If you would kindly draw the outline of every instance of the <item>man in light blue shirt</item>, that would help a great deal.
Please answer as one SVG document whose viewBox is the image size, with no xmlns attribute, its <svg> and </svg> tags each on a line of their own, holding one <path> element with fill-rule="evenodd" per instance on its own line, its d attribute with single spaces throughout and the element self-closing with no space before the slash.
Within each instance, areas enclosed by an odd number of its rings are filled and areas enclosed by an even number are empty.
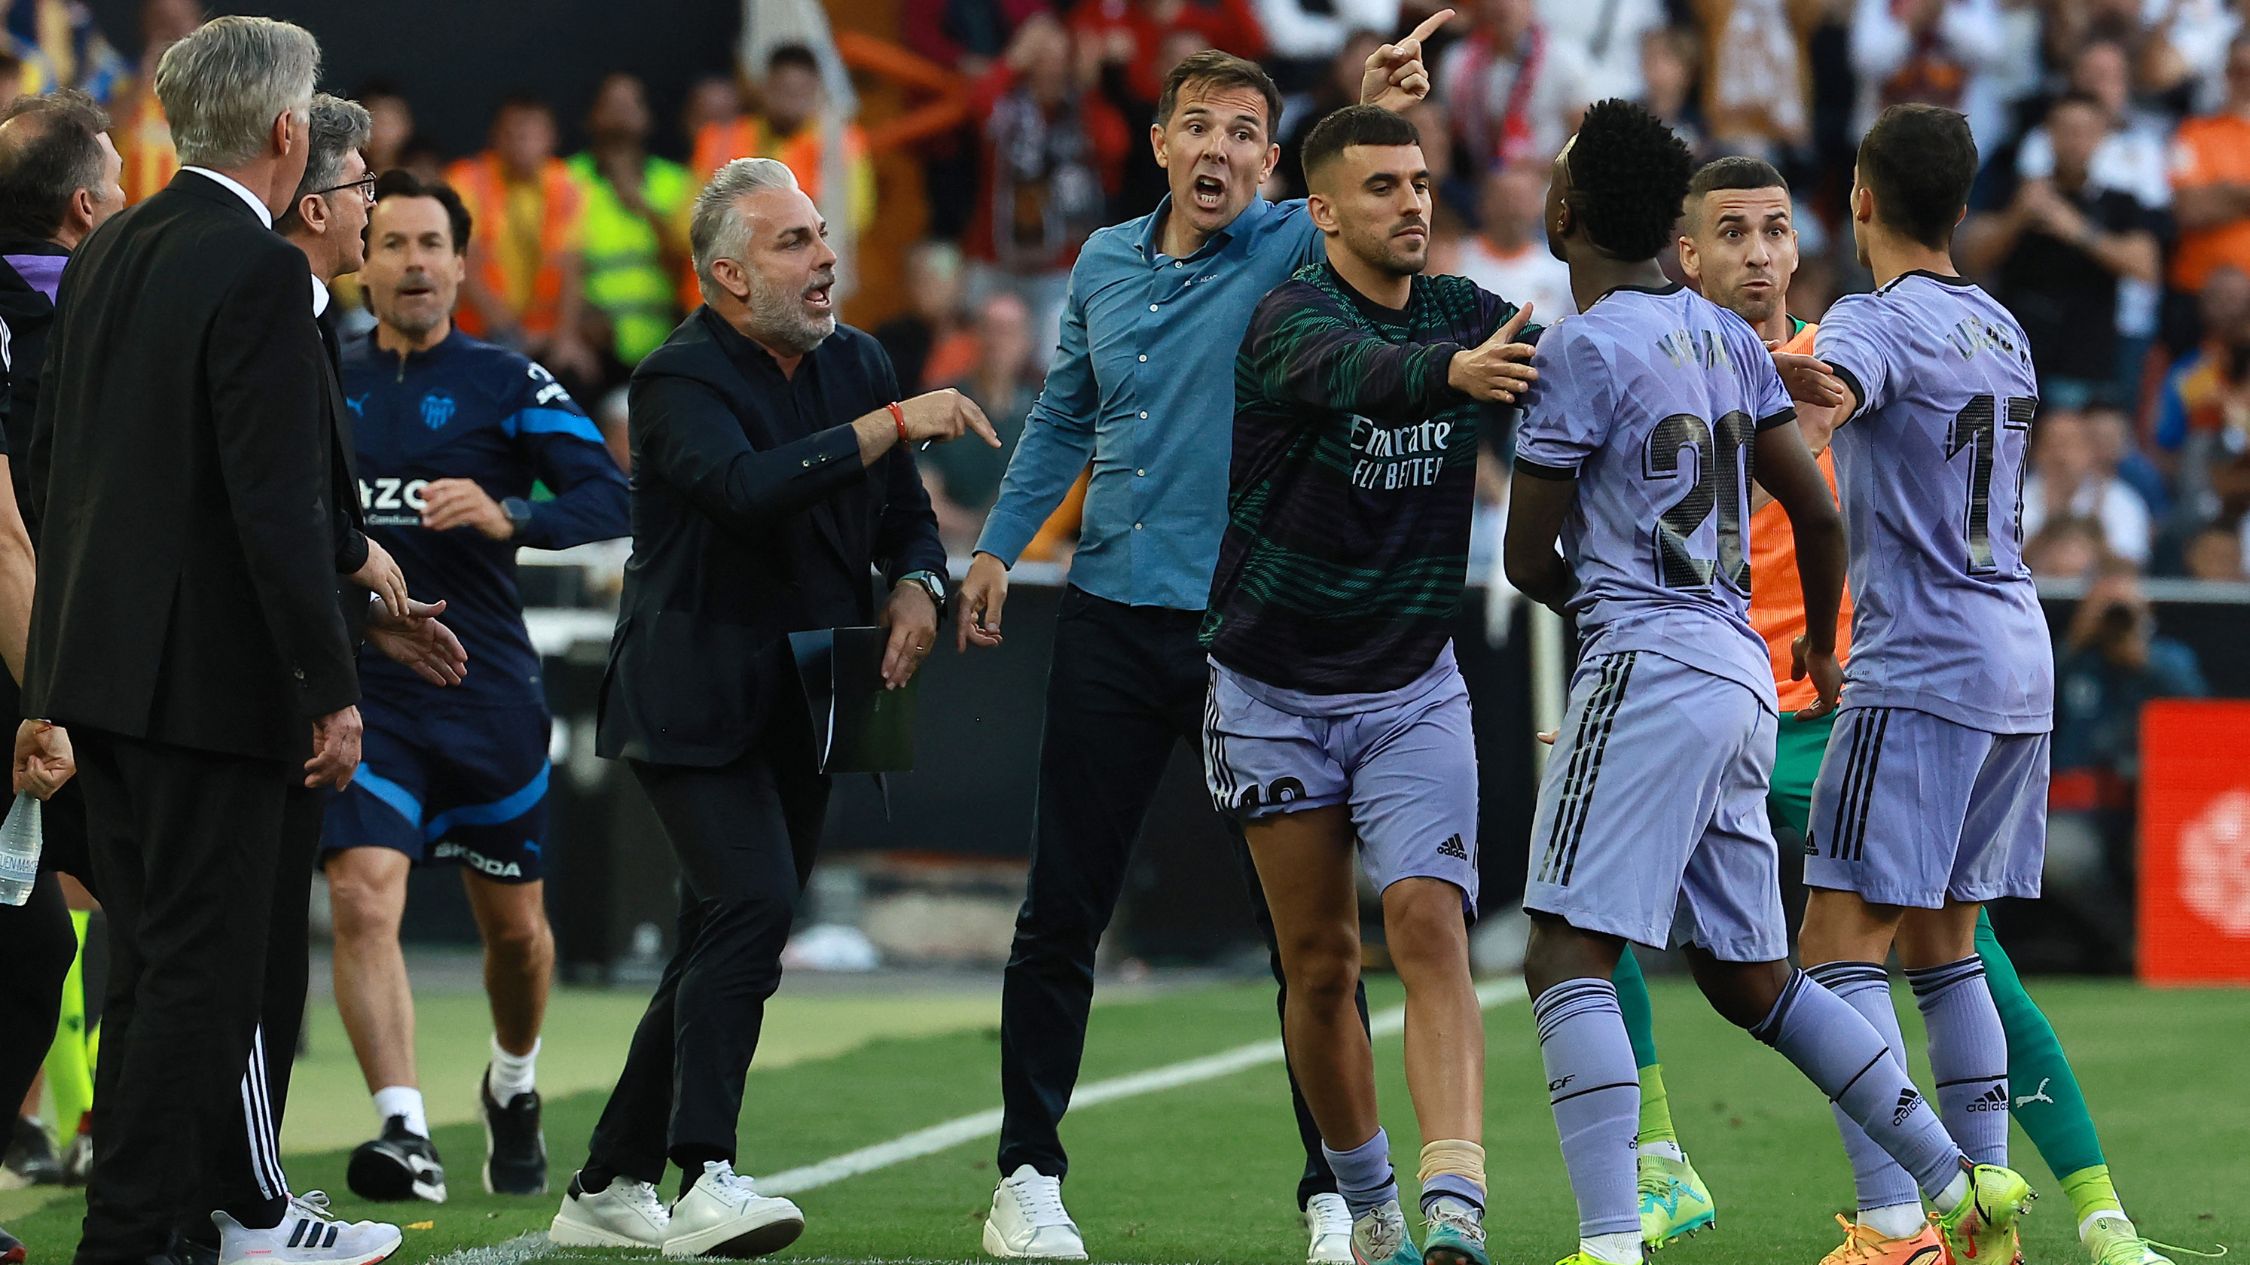
<svg viewBox="0 0 2250 1265">
<path fill-rule="evenodd" d="M 1278 159 L 1279 92 L 1257 65 L 1214 49 L 1186 57 L 1169 75 L 1149 135 L 1171 191 L 1151 215 L 1095 232 L 1073 266 L 1058 353 L 985 526 L 959 600 L 959 645 L 998 646 L 1009 568 L 1089 463 L 1092 469 L 1081 536 L 1060 611 L 1048 688 L 1029 882 L 1003 987 L 1001 1180 L 982 1237 L 991 1256 L 1085 1259 L 1085 1243 L 1059 1197 L 1068 1162 L 1057 1132 L 1081 1066 L 1098 942 L 1115 909 L 1135 838 L 1175 744 L 1201 735 L 1208 667 L 1197 637 L 1226 518 L 1236 353 L 1258 300 L 1323 250 L 1302 202 L 1270 204 L 1257 193 Z M 1319 1133 L 1291 1081 L 1307 1165 L 1299 1189 L 1313 1262 L 1350 1262 L 1351 1219 L 1321 1152 Z M 1420 44 L 1452 14 L 1446 9 L 1368 59 L 1362 99 L 1400 110 L 1428 92 Z M 1271 921 L 1244 853 L 1255 917 L 1271 946 Z"/>
</svg>

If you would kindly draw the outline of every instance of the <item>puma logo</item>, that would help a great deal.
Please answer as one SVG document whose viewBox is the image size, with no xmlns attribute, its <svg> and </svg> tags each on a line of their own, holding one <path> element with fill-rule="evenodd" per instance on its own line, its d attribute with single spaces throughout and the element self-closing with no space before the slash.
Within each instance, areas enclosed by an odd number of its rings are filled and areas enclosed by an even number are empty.
<svg viewBox="0 0 2250 1265">
<path fill-rule="evenodd" d="M 2049 1105 L 2055 1105 L 2055 1101 L 2046 1093 L 2047 1087 L 2050 1082 L 2051 1078 L 2042 1078 L 2037 1088 L 2033 1094 L 2025 1096 L 2016 1096 L 2014 1100 L 2014 1107 L 2019 1110 L 2032 1103 L 2045 1103 Z"/>
</svg>

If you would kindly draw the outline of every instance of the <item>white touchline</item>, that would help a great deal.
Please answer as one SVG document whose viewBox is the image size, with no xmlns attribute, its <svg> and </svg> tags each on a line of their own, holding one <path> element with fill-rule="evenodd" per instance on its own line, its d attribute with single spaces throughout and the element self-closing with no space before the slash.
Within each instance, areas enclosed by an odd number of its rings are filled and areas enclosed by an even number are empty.
<svg viewBox="0 0 2250 1265">
<path fill-rule="evenodd" d="M 998 1134 L 1003 1114 L 997 1108 L 960 1117 L 809 1165 L 756 1178 L 758 1193 L 783 1197 L 809 1191 Z M 1070 1100 L 1074 1110 L 1198 1083 L 1285 1061 L 1282 1040 L 1274 1037 L 1216 1053 L 1080 1086 Z M 432 1259 L 428 1265 L 520 1265 L 551 1250 L 543 1234 L 531 1234 L 493 1247 L 458 1250 Z M 1521 979 L 1509 978 L 1480 984 L 1475 992 L 1481 1010 L 1525 999 Z M 1370 1018 L 1370 1033 L 1377 1038 L 1397 1035 L 1404 1030 L 1404 1006 L 1375 1013 Z"/>
<path fill-rule="evenodd" d="M 998 1134 L 1003 1116 L 998 1108 L 961 1117 L 809 1165 L 759 1177 L 756 1184 L 762 1194 L 787 1195 L 801 1193 Z M 1285 1061 L 1281 1039 L 1270 1038 L 1214 1054 L 1079 1086 L 1070 1097 L 1072 1110 L 1186 1086 Z M 1512 979 L 1481 984 L 1476 991 L 1480 1007 L 1486 1009 L 1525 997 L 1521 980 Z M 1404 1007 L 1394 1007 L 1371 1016 L 1370 1032 L 1377 1037 L 1396 1035 L 1404 1029 Z"/>
</svg>

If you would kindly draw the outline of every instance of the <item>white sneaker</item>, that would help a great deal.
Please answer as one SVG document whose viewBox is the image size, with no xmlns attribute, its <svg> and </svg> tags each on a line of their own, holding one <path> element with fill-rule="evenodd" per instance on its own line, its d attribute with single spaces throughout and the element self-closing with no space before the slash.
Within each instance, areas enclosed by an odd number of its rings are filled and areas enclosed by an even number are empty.
<svg viewBox="0 0 2250 1265">
<path fill-rule="evenodd" d="M 1345 1200 L 1337 1193 L 1323 1193 L 1312 1196 L 1303 1213 L 1309 1241 L 1306 1257 L 1307 1265 L 1350 1265 L 1353 1260 L 1351 1245 L 1353 1219 Z"/>
<path fill-rule="evenodd" d="M 550 1224 L 549 1241 L 566 1246 L 661 1248 L 665 1243 L 672 1215 L 654 1185 L 617 1175 L 601 1192 L 587 1193 L 574 1173 L 559 1210 Z"/>
<path fill-rule="evenodd" d="M 1351 1248 L 1357 1265 L 1413 1265 L 1421 1259 L 1410 1236 L 1400 1204 L 1394 1199 L 1356 1219 L 1351 1236 Z"/>
<path fill-rule="evenodd" d="M 374 1265 L 389 1258 L 401 1246 L 402 1234 L 395 1225 L 362 1221 L 345 1223 L 328 1213 L 329 1199 L 324 1192 L 314 1191 L 291 1197 L 282 1222 L 270 1229 L 246 1228 L 225 1212 L 215 1210 L 210 1216 L 222 1235 L 218 1265 L 241 1265 L 251 1261 L 263 1265 Z"/>
<path fill-rule="evenodd" d="M 806 1222 L 800 1209 L 787 1199 L 758 1196 L 750 1178 L 735 1174 L 729 1161 L 705 1161 L 703 1173 L 691 1190 L 671 1207 L 669 1225 L 661 1244 L 665 1255 L 677 1257 L 714 1256 L 733 1258 L 755 1257 L 778 1251 L 794 1242 L 802 1233 Z"/>
<path fill-rule="evenodd" d="M 1058 1260 L 1086 1260 L 1086 1253 L 1081 1233 L 1066 1211 L 1060 1196 L 1060 1179 L 1043 1175 L 1027 1164 L 1004 1179 L 995 1190 L 991 1211 L 983 1230 L 983 1248 L 988 1255 L 1005 1258 L 1036 1258 Z"/>
</svg>

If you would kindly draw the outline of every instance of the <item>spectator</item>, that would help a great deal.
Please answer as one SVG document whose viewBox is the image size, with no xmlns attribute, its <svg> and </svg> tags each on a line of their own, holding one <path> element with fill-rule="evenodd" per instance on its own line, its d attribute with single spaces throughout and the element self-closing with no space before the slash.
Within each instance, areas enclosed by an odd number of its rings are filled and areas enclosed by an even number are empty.
<svg viewBox="0 0 2250 1265">
<path fill-rule="evenodd" d="M 1073 33 L 1092 48 L 1099 65 L 1123 77 L 1113 87 L 1122 92 L 1129 117 L 1145 120 L 1153 111 L 1165 76 L 1180 58 L 1166 55 L 1167 37 L 1181 33 L 1193 40 L 1196 47 L 1212 47 L 1256 61 L 1266 56 L 1266 37 L 1248 0 L 1083 0 L 1071 15 Z"/>
<path fill-rule="evenodd" d="M 2146 565 L 2153 542 L 2150 507 L 2118 477 L 2114 464 L 2106 464 L 2082 413 L 2057 408 L 2043 415 L 2035 426 L 2030 475 L 2023 484 L 2022 533 L 2026 539 L 2038 536 L 2047 521 L 2065 518 L 2088 518 L 2098 524 L 2106 550 L 2137 565 Z"/>
<path fill-rule="evenodd" d="M 1693 0 L 1702 39 L 1703 115 L 1714 151 L 1738 152 L 1775 160 L 1811 142 L 1813 109 L 1811 35 L 1822 23 L 1823 0 Z"/>
<path fill-rule="evenodd" d="M 706 180 L 724 163 L 738 157 L 772 157 L 789 167 L 802 189 L 829 220 L 831 243 L 848 260 L 847 242 L 872 224 L 876 194 L 875 177 L 864 134 L 857 124 L 834 117 L 816 53 L 802 44 L 783 44 L 771 51 L 760 93 L 762 112 L 706 122 L 696 134 L 690 170 L 696 181 Z"/>
<path fill-rule="evenodd" d="M 2250 527 L 2241 533 L 2217 527 L 2208 527 L 2199 532 L 2189 540 L 2182 553 L 2186 572 L 2191 578 L 2216 582 L 2239 582 L 2250 578 L 2245 572 L 2244 564 L 2246 545 L 2244 534 L 2250 534 Z"/>
<path fill-rule="evenodd" d="M 2250 503 L 2250 471 L 2244 454 L 2250 450 L 2250 274 L 2223 265 L 2210 273 L 2199 303 L 2205 341 L 2170 372 L 2162 389 L 2154 441 L 2160 461 L 2172 469 L 2175 497 L 2193 523 L 2239 513 Z"/>
<path fill-rule="evenodd" d="M 906 45 L 920 55 L 972 77 L 982 74 L 1003 53 L 1020 24 L 1034 16 L 1051 13 L 1051 7 L 1042 0 L 946 0 L 942 3 L 919 3 L 902 5 L 901 34 Z"/>
<path fill-rule="evenodd" d="M 96 104 L 106 106 L 132 83 L 133 67 L 106 40 L 90 8 L 77 0 L 16 0 L 5 7 L 5 38 L 18 58 L 16 89 L 26 96 L 63 88 L 82 90 Z"/>
<path fill-rule="evenodd" d="M 2108 128 L 2108 111 L 2093 97 L 2073 92 L 2058 99 L 2049 111 L 2046 127 L 2053 144 L 2053 178 L 2021 180 L 2007 209 L 1977 217 L 1963 238 L 1961 255 L 1971 270 L 1996 275 L 1995 293 L 2017 318 L 2028 337 L 2044 400 L 2065 410 L 2121 401 L 2126 395 L 2119 377 L 2119 279 L 2155 284 L 2160 270 L 2159 246 L 2152 226 L 2154 213 L 2127 191 L 2100 186 L 2091 179 L 2091 162 Z"/>
<path fill-rule="evenodd" d="M 1588 75 L 1578 48 L 1557 40 L 1539 20 L 1532 0 L 1476 0 L 1472 28 L 1439 58 L 1433 90 L 1448 111 L 1460 149 L 1464 177 L 1472 179 L 1491 166 L 1522 162 L 1546 169 L 1589 102 Z"/>
<path fill-rule="evenodd" d="M 2008 50 L 1998 0 L 1855 0 L 1850 36 L 1850 57 L 1860 82 L 1857 131 L 1864 131 L 1885 106 L 1906 102 L 1937 104 L 1965 113 L 1976 137 L 1991 139 L 2009 134 L 2007 114 L 1986 73 L 2000 63 Z"/>
<path fill-rule="evenodd" d="M 1005 58 L 979 83 L 979 101 L 985 108 L 980 189 L 967 243 L 973 256 L 998 275 L 991 280 L 1020 290 L 1033 305 L 1035 330 L 1056 329 L 1069 271 L 1086 236 L 1108 221 L 1109 199 L 1119 191 L 1133 135 L 1122 115 L 1080 78 L 1067 30 L 1056 20 L 1041 14 L 1019 26 Z"/>
<path fill-rule="evenodd" d="M 908 254 L 903 286 L 908 308 L 872 331 L 888 355 L 901 389 L 911 394 L 945 384 L 968 372 L 975 359 L 974 336 L 963 328 L 964 274 L 960 252 L 951 244 L 938 239 L 918 243 Z"/>
<path fill-rule="evenodd" d="M 2194 652 L 2184 644 L 2156 633 L 2154 614 L 2133 564 L 2114 558 L 2101 564 L 2073 615 L 2055 665 L 2052 803 L 2062 809 L 2094 813 L 2105 837 L 2118 847 L 2129 846 L 2133 802 L 2140 771 L 2139 742 L 2141 708 L 2154 699 L 2204 697 L 2209 691 Z"/>
<path fill-rule="evenodd" d="M 1269 55 L 1264 61 L 1285 94 L 1327 78 L 1333 55 L 1360 34 L 1369 31 L 1392 31 L 1400 25 L 1401 0 L 1255 0 L 1255 18 L 1265 37 Z M 1364 61 L 1365 49 L 1359 61 L 1352 63 L 1351 98 L 1338 104 L 1357 103 L 1358 68 Z"/>
<path fill-rule="evenodd" d="M 1528 164 L 1518 164 L 1486 175 L 1479 203 L 1480 232 L 1464 242 L 1454 270 L 1487 290 L 1519 305 L 1532 304 L 1536 323 L 1547 324 L 1576 312 L 1567 266 L 1553 256 L 1547 247 L 1542 221 L 1548 183 L 1543 172 Z"/>
<path fill-rule="evenodd" d="M 1365 61 L 1386 40 L 1374 30 L 1364 29 L 1350 33 L 1336 46 L 1325 73 L 1307 88 L 1286 98 L 1279 137 L 1282 153 L 1274 175 L 1280 186 L 1268 194 L 1275 200 L 1306 195 L 1300 155 L 1301 142 L 1319 120 L 1335 110 L 1359 102 Z M 1433 133 L 1417 124 L 1426 144 L 1430 143 Z"/>
<path fill-rule="evenodd" d="M 680 134 L 691 148 L 708 127 L 732 125 L 741 115 L 743 110 L 741 87 L 732 75 L 706 75 L 696 79 L 689 85 L 682 104 Z"/>
<path fill-rule="evenodd" d="M 2133 104 L 2131 66 L 2126 48 L 2115 40 L 2095 40 L 2078 50 L 2071 64 L 2069 90 L 2096 100 L 2105 113 L 2107 127 L 2089 162 L 2089 179 L 2103 187 L 2125 191 L 2153 210 L 2170 207 L 2172 199 L 2168 147 L 2171 129 L 2165 117 Z M 2015 172 L 2023 179 L 2047 179 L 2055 173 L 2055 155 L 2048 128 L 2043 122 L 2025 134 L 2018 147 Z"/>
<path fill-rule="evenodd" d="M 1615 97 L 1631 100 L 1642 99 L 1646 86 L 1644 78 L 1644 40 L 1666 27 L 1666 8 L 1662 0 L 1603 0 L 1599 3 L 1587 3 L 1583 0 L 1537 0 L 1538 17 L 1557 43 L 1572 48 L 1585 70 L 1584 92 L 1588 102 Z M 1382 23 L 1377 29 L 1389 30 L 1395 23 Z"/>
<path fill-rule="evenodd" d="M 363 85 L 356 98 L 371 114 L 372 130 L 365 154 L 369 171 L 378 175 L 403 165 L 405 154 L 415 138 L 415 121 L 411 105 L 402 92 L 389 82 L 376 81 Z"/>
<path fill-rule="evenodd" d="M 2024 553 L 2026 566 L 2037 580 L 2043 582 L 2089 579 L 2107 555 L 2101 526 L 2087 519 L 2066 517 L 2045 524 L 2037 533 L 2027 535 Z"/>
<path fill-rule="evenodd" d="M 2165 517 L 2171 507 L 2171 494 L 2162 472 L 2135 442 L 2133 424 L 2123 408 L 2096 405 L 2084 411 L 2089 441 L 2094 451 L 2097 468 L 2115 470 L 2119 480 L 2135 493 L 2159 521 Z"/>
<path fill-rule="evenodd" d="M 917 457 L 949 554 L 964 557 L 971 552 L 986 515 L 996 500 L 1003 475 L 1040 388 L 1043 358 L 1036 354 L 1031 310 L 1021 298 L 1002 290 L 987 296 L 978 307 L 975 325 L 978 354 L 974 370 L 953 385 L 983 410 L 1002 442 L 1001 448 L 940 445 Z"/>
<path fill-rule="evenodd" d="M 124 165 L 123 188 L 130 205 L 165 187 L 180 166 L 166 117 L 154 90 L 155 71 L 164 52 L 203 24 L 204 16 L 199 0 L 143 0 L 139 19 L 143 48 L 138 74 L 121 95 L 113 131 Z"/>
<path fill-rule="evenodd" d="M 1700 152 L 1706 147 L 1700 115 L 1692 97 L 1695 80 L 1695 44 L 1691 32 L 1670 28 L 1658 28 L 1645 33 L 1639 41 L 1640 81 L 1637 97 L 1651 112 L 1668 124 L 1694 150 Z"/>
<path fill-rule="evenodd" d="M 582 340 L 584 195 L 556 153 L 557 129 L 551 108 L 540 98 L 515 94 L 502 102 L 491 126 L 491 149 L 454 164 L 445 175 L 467 206 L 478 230 L 474 235 L 456 323 L 469 335 L 514 348 L 542 363 L 576 393 L 593 398 L 598 359 Z"/>
<path fill-rule="evenodd" d="M 689 263 L 687 219 L 696 189 L 684 167 L 647 152 L 653 122 L 643 83 L 633 75 L 616 72 L 604 78 L 586 118 L 590 146 L 566 164 L 583 192 L 585 203 L 583 237 L 585 302 L 607 316 L 615 358 L 624 366 L 633 366 L 663 342 L 679 319 L 674 280 Z"/>
<path fill-rule="evenodd" d="M 2198 293 L 2214 271 L 2223 266 L 2250 272 L 2250 36 L 2238 36 L 2229 46 L 2225 68 L 2226 94 L 2219 112 L 2184 122 L 2175 139 L 2172 178 L 2179 239 L 2173 262 L 2172 282 L 2181 292 Z"/>
</svg>

